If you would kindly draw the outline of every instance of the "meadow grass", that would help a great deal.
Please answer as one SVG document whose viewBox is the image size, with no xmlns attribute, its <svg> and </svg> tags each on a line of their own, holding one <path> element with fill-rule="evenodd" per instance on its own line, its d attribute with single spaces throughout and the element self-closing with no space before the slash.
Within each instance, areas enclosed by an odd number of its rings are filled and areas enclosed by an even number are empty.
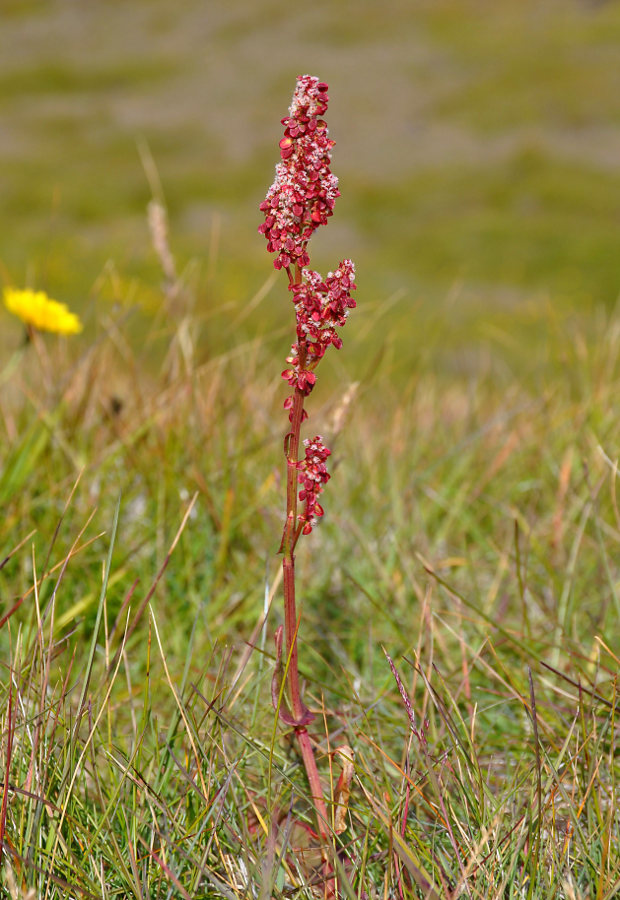
<svg viewBox="0 0 620 900">
<path fill-rule="evenodd" d="M 338 399 L 345 369 L 327 366 L 313 408 L 335 450 L 326 519 L 298 552 L 298 590 L 304 608 L 299 662 L 309 705 L 320 712 L 313 729 L 320 771 L 328 785 L 340 775 L 334 748 L 347 743 L 356 755 L 346 831 L 334 840 L 333 859 L 343 896 L 614 898 L 619 888 L 616 691 L 620 603 L 618 574 L 617 421 L 614 409 L 619 376 L 620 320 L 607 310 L 568 316 L 542 302 L 507 312 L 448 324 L 455 300 L 449 296 L 410 333 L 410 367 L 403 370 L 399 336 L 390 332 L 388 301 L 359 307 L 359 332 L 349 332 L 349 408 Z M 17 328 L 2 373 L 3 456 L 0 476 L 2 615 L 2 883 L 6 897 L 246 897 L 315 896 L 318 853 L 302 824 L 312 819 L 303 768 L 285 728 L 275 726 L 270 697 L 274 630 L 281 618 L 278 545 L 281 526 L 281 383 L 274 361 L 288 340 L 284 334 L 250 340 L 214 354 L 207 323 L 192 311 L 191 290 L 162 297 L 160 315 L 140 317 L 133 340 L 124 308 L 100 317 L 90 340 L 20 342 Z M 383 355 L 375 351 L 378 322 L 385 333 Z M 231 322 L 247 308 L 241 303 L 228 309 Z M 264 291 L 276 303 L 271 278 Z"/>
</svg>

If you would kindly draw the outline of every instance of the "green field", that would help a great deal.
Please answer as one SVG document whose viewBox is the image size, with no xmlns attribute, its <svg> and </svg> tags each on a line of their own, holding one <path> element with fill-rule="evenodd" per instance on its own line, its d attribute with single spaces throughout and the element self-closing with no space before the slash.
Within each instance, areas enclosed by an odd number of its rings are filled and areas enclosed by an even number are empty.
<svg viewBox="0 0 620 900">
<path fill-rule="evenodd" d="M 620 280 L 620 7 L 617 3 L 454 0 L 346 4 L 108 2 L 5 0 L 0 11 L 0 276 L 3 284 L 43 289 L 81 314 L 85 331 L 71 338 L 25 333 L 19 320 L 0 308 L 0 896 L 10 900 L 323 897 L 306 779 L 294 740 L 272 711 L 273 635 L 283 616 L 279 548 L 285 511 L 283 363 L 295 332 L 285 275 L 276 273 L 257 228 L 296 74 L 308 71 L 330 82 L 329 124 L 341 193 L 334 216 L 311 242 L 312 265 L 324 272 L 350 255 L 357 262 L 358 302 L 343 333 L 344 347 L 322 362 L 303 434 L 322 433 L 332 448 L 323 522 L 299 546 L 300 665 L 327 797 L 340 773 L 333 750 L 348 744 L 356 757 L 345 828 L 328 850 L 341 897 L 610 900 L 620 894 L 618 675 L 620 655 L 620 505 L 619 494 Z M 147 207 L 153 197 L 165 203 L 176 278 L 166 281 L 149 229 Z M 393 660 L 414 712 L 414 730 L 385 653 Z"/>
</svg>

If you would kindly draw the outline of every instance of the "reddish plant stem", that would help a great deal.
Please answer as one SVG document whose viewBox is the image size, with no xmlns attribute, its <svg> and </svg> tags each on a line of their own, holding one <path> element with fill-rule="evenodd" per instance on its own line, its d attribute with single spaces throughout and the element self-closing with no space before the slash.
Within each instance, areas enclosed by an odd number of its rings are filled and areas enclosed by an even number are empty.
<svg viewBox="0 0 620 900">
<path fill-rule="evenodd" d="M 301 752 L 316 813 L 319 833 L 323 839 L 328 835 L 328 816 L 312 744 L 306 725 L 311 715 L 302 700 L 299 679 L 297 638 L 298 624 L 296 607 L 294 550 L 300 533 L 297 520 L 298 464 L 301 426 L 304 408 L 304 393 L 296 387 L 291 410 L 291 426 L 285 445 L 287 464 L 286 519 L 281 547 L 283 554 L 283 578 L 286 650 L 288 661 L 288 683 L 292 717 L 297 723 L 294 728 Z M 305 368 L 305 342 L 299 338 L 300 368 Z M 301 270 L 296 266 L 295 283 L 301 282 Z"/>
<path fill-rule="evenodd" d="M 293 726 L 298 741 L 308 780 L 311 796 L 316 812 L 318 831 L 322 838 L 326 838 L 328 834 L 328 815 L 311 739 L 305 723 L 311 716 L 301 697 L 299 682 L 297 642 L 297 627 L 294 572 L 294 555 L 285 551 L 283 564 L 284 580 L 286 646 L 288 658 L 288 683 L 292 716 L 299 724 Z"/>
</svg>

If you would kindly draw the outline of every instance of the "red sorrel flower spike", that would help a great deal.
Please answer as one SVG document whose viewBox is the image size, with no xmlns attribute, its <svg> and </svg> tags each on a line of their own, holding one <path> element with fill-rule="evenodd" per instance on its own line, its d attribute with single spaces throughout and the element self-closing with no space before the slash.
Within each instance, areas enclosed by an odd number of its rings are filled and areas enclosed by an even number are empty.
<svg viewBox="0 0 620 900">
<path fill-rule="evenodd" d="M 305 458 L 299 459 L 301 424 L 307 416 L 304 404 L 316 381 L 314 370 L 330 344 L 338 348 L 343 344 L 336 330 L 345 324 L 349 310 L 357 305 L 351 295 L 355 288 L 353 263 L 347 259 L 325 277 L 309 269 L 308 241 L 318 226 L 327 222 L 339 194 L 337 178 L 330 171 L 332 142 L 323 118 L 328 106 L 328 85 L 312 76 L 305 75 L 298 78 L 288 116 L 283 119 L 284 135 L 279 142 L 280 156 L 274 181 L 260 207 L 265 219 L 258 229 L 266 237 L 268 251 L 276 254 L 274 267 L 286 270 L 296 317 L 296 338 L 282 375 L 293 390 L 284 402 L 292 426 L 284 440 L 286 463 L 286 516 L 280 547 L 283 557 L 284 625 L 288 661 L 286 674 L 291 711 L 282 708 L 282 685 L 277 673 L 280 669 L 282 656 L 282 627 L 276 637 L 277 669 L 272 691 L 274 706 L 285 723 L 293 727 L 299 743 L 317 816 L 318 831 L 322 842 L 330 841 L 329 817 L 312 744 L 307 727 L 313 716 L 302 700 L 299 677 L 297 638 L 298 622 L 295 595 L 295 549 L 301 534 L 308 534 L 324 511 L 318 499 L 330 477 L 325 462 L 330 453 L 320 436 L 305 441 Z M 332 883 L 331 875 L 325 882 L 326 890 Z M 331 864 L 326 862 L 326 873 L 331 873 Z"/>
<path fill-rule="evenodd" d="M 298 478 L 299 483 L 303 485 L 303 489 L 299 492 L 299 498 L 304 504 L 304 509 L 302 514 L 298 516 L 299 522 L 303 524 L 302 533 L 309 534 L 317 521 L 324 514 L 324 510 L 318 502 L 318 498 L 330 477 L 324 462 L 332 452 L 324 445 L 321 435 L 314 438 L 304 440 L 305 452 L 305 458 L 296 465 L 300 471 Z"/>
<path fill-rule="evenodd" d="M 260 207 L 266 218 L 258 230 L 266 236 L 268 251 L 277 254 L 274 263 L 275 269 L 288 268 L 294 263 L 303 269 L 309 262 L 306 246 L 315 229 L 332 215 L 335 201 L 339 195 L 338 180 L 330 171 L 332 141 L 328 136 L 327 126 L 320 117 L 326 112 L 328 104 L 328 86 L 313 76 L 305 75 L 298 78 L 288 116 L 281 120 L 286 132 L 279 143 L 281 160 L 277 165 L 275 179 Z"/>
</svg>

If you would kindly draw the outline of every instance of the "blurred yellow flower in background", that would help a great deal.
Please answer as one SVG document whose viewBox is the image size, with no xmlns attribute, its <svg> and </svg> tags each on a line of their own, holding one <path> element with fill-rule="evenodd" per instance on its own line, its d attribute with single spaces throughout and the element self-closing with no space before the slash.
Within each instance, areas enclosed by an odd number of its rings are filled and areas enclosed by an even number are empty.
<svg viewBox="0 0 620 900">
<path fill-rule="evenodd" d="M 7 309 L 21 319 L 24 323 L 40 330 L 65 335 L 78 333 L 82 331 L 82 324 L 78 316 L 70 311 L 65 304 L 51 299 L 42 291 L 33 291 L 29 289 L 16 289 L 7 286 L 4 290 L 4 302 Z"/>
</svg>

